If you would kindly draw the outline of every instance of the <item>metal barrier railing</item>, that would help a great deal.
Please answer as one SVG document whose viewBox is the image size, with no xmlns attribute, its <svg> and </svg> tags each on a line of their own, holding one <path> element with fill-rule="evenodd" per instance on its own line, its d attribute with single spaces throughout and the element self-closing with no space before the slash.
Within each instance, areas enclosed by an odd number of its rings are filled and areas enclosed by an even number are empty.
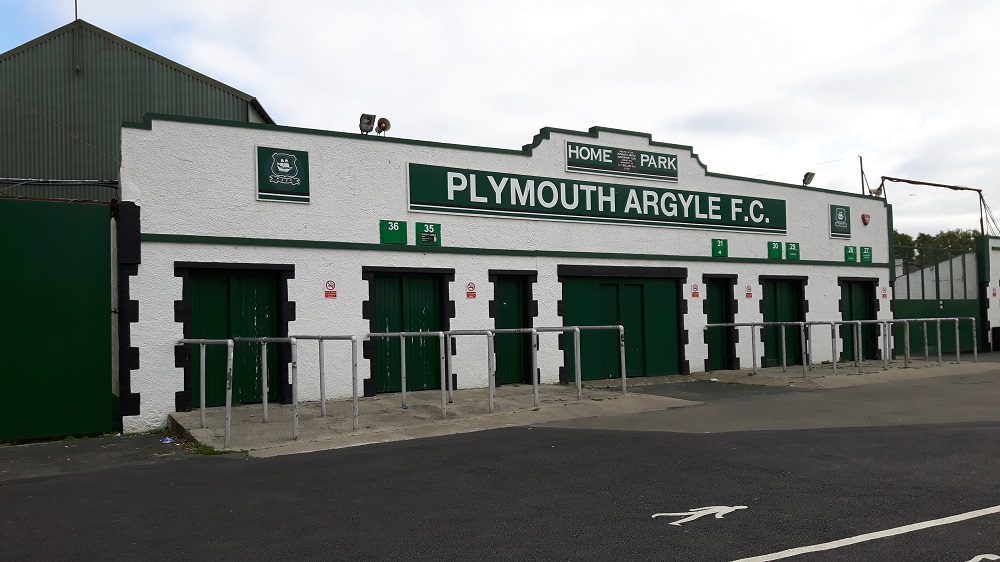
<svg viewBox="0 0 1000 562">
<path fill-rule="evenodd" d="M 200 427 L 205 429 L 206 425 L 205 417 L 206 401 L 205 395 L 206 381 L 206 345 L 227 345 L 226 399 L 224 442 L 224 447 L 229 448 L 230 437 L 233 369 L 234 345 L 233 339 L 180 339 L 177 344 L 195 344 L 200 345 Z"/>
<path fill-rule="evenodd" d="M 890 333 L 890 325 L 903 323 L 904 327 L 904 342 L 905 346 L 904 367 L 908 367 L 910 360 L 910 323 L 921 323 L 923 327 L 925 362 L 930 362 L 927 325 L 931 322 L 936 324 L 938 364 L 942 364 L 942 347 L 941 322 L 955 322 L 956 363 L 961 363 L 961 347 L 960 322 L 967 320 L 971 322 L 973 362 L 978 362 L 978 351 L 976 341 L 976 317 L 953 317 L 948 318 L 886 319 L 865 320 L 762 322 L 727 323 L 711 323 L 705 325 L 704 330 L 712 328 L 731 328 L 750 327 L 751 334 L 752 373 L 756 374 L 757 366 L 756 337 L 756 327 L 777 326 L 781 328 L 781 348 L 782 370 L 786 371 L 787 353 L 785 327 L 798 326 L 802 340 L 803 364 L 803 377 L 811 367 L 812 348 L 811 327 L 815 325 L 829 325 L 831 329 L 831 349 L 833 373 L 837 374 L 837 326 L 854 326 L 854 359 L 859 373 L 863 373 L 862 340 L 862 325 L 882 325 L 882 350 L 884 368 L 889 369 L 892 339 L 896 336 Z"/>
<path fill-rule="evenodd" d="M 233 341 L 238 342 L 259 343 L 261 347 L 262 376 L 261 385 L 262 391 L 263 423 L 268 423 L 268 389 L 267 354 L 267 343 L 289 343 L 291 350 L 291 380 L 292 402 L 292 430 L 293 440 L 297 440 L 299 432 L 298 394 L 297 375 L 297 342 L 296 337 L 233 337 Z"/>
<path fill-rule="evenodd" d="M 538 407 L 540 402 L 539 395 L 539 379 L 537 361 L 538 339 L 538 332 L 536 328 L 512 328 L 508 329 L 497 329 L 491 330 L 495 335 L 502 334 L 531 334 L 531 359 L 530 376 L 532 381 L 533 391 L 533 402 L 534 406 Z"/>
<path fill-rule="evenodd" d="M 406 338 L 414 337 L 418 338 L 429 337 L 437 337 L 439 341 L 440 373 L 441 379 L 441 405 L 442 419 L 447 417 L 448 392 L 446 378 L 446 338 L 444 332 L 387 332 L 385 333 L 368 333 L 364 339 L 377 338 L 400 338 L 401 374 L 401 383 L 402 405 L 404 409 L 408 408 L 407 401 L 406 376 Z"/>
<path fill-rule="evenodd" d="M 490 330 L 451 330 L 446 333 L 446 357 L 451 357 L 451 336 L 478 335 L 483 335 L 487 336 L 487 368 L 488 390 L 488 410 L 491 414 L 494 410 L 495 392 L 495 376 L 496 376 L 494 331 Z M 451 389 L 449 389 L 449 402 L 453 402 L 453 396 L 451 396 Z M 446 377 L 446 382 L 451 379 L 451 373 L 449 372 Z"/>
<path fill-rule="evenodd" d="M 319 382 L 321 413 L 321 417 L 326 417 L 325 371 L 324 366 L 324 341 L 351 341 L 352 366 L 351 370 L 353 411 L 352 420 L 352 430 L 359 430 L 358 383 L 357 370 L 358 366 L 357 335 L 330 335 L 324 336 L 298 335 L 294 338 L 301 340 L 317 340 L 319 351 Z"/>
<path fill-rule="evenodd" d="M 625 358 L 625 330 L 623 325 L 605 325 L 601 326 L 583 326 L 540 328 L 536 329 L 539 331 L 552 331 L 557 332 L 574 331 L 574 359 L 575 375 L 577 390 L 577 399 L 582 399 L 582 386 L 581 331 L 594 330 L 614 330 L 619 332 L 620 372 L 623 395 L 627 395 L 627 385 L 626 380 L 627 376 Z"/>
</svg>

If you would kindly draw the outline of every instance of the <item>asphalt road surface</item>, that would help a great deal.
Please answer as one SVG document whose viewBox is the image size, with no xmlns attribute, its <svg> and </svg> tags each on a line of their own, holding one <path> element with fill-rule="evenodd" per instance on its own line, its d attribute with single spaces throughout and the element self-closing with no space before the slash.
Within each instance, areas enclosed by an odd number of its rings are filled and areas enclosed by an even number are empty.
<svg viewBox="0 0 1000 562">
<path fill-rule="evenodd" d="M 525 427 L 265 459 L 189 456 L 169 461 L 0 480 L 0 560 L 100 559 L 479 560 L 890 560 L 976 561 L 1000 559 L 1000 421 L 997 409 L 1000 375 L 975 375 L 824 391 L 788 392 L 677 386 L 679 397 L 706 400 L 706 405 L 584 423 L 599 427 Z M 809 408 L 824 404 L 853 405 L 839 416 L 823 414 L 832 427 L 810 428 Z M 732 430 L 733 417 L 742 417 L 751 431 Z M 930 422 L 920 424 L 919 409 Z"/>
</svg>

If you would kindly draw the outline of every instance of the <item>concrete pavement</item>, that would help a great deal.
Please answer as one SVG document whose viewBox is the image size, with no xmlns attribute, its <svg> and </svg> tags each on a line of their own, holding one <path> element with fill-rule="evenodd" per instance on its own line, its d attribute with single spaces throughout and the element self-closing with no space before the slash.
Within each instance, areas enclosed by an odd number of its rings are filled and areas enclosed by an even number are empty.
<svg viewBox="0 0 1000 562">
<path fill-rule="evenodd" d="M 902 361 L 892 362 L 886 371 L 880 361 L 865 362 L 859 374 L 855 366 L 841 363 L 835 376 L 831 365 L 817 365 L 804 375 L 800 366 L 778 367 L 764 369 L 699 373 L 691 375 L 629 379 L 630 393 L 622 395 L 619 379 L 586 382 L 582 401 L 577 399 L 573 385 L 541 385 L 539 406 L 534 406 L 531 385 L 506 385 L 497 389 L 494 413 L 488 411 L 487 389 L 457 390 L 442 420 L 439 391 L 408 392 L 408 408 L 403 409 L 399 393 L 359 399 L 359 430 L 352 430 L 352 404 L 350 400 L 329 400 L 326 417 L 321 417 L 318 401 L 299 404 L 299 435 L 293 440 L 291 405 L 270 404 L 268 423 L 263 423 L 261 404 L 233 407 L 230 449 L 247 451 L 250 456 L 264 457 L 515 426 L 550 424 L 565 427 L 607 427 L 611 418 L 634 424 L 644 413 L 670 411 L 704 404 L 700 401 L 683 399 L 682 387 L 670 385 L 700 381 L 816 391 L 928 378 L 983 374 L 996 371 L 1000 353 L 982 355 L 976 364 L 966 355 L 961 363 L 946 360 L 942 363 L 917 361 L 904 368 Z M 206 412 L 206 427 L 201 429 L 198 409 L 171 414 L 171 426 L 198 442 L 223 450 L 225 408 L 209 408 Z M 675 431 L 703 431 L 705 415 L 721 421 L 716 431 L 754 429 L 743 416 L 726 415 L 725 407 L 721 406 L 682 416 L 695 421 L 665 426 Z M 845 422 L 838 408 L 823 407 L 824 400 L 836 398 L 820 393 L 800 400 L 804 411 L 807 427 L 842 426 Z M 764 418 L 759 428 L 777 428 L 788 419 Z M 833 413 L 829 416 L 818 415 L 825 411 Z"/>
</svg>

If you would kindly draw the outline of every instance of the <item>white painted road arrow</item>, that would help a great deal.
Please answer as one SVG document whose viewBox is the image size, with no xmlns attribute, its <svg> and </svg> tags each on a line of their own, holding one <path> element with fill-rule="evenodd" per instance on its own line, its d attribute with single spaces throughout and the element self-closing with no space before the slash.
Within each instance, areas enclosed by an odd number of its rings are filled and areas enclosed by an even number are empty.
<svg viewBox="0 0 1000 562">
<path fill-rule="evenodd" d="M 1000 556 L 992 554 L 983 554 L 976 557 L 966 562 L 980 562 L 989 560 L 990 561 L 995 561 L 1000 560 Z"/>
<path fill-rule="evenodd" d="M 681 519 L 670 523 L 670 525 L 675 525 L 679 526 L 683 523 L 692 521 L 708 515 L 714 515 L 716 519 L 721 519 L 725 515 L 741 509 L 747 509 L 747 506 L 708 506 L 706 507 L 696 508 L 692 509 L 687 512 L 677 513 L 661 513 L 653 514 L 651 518 L 664 517 L 684 517 Z"/>
</svg>

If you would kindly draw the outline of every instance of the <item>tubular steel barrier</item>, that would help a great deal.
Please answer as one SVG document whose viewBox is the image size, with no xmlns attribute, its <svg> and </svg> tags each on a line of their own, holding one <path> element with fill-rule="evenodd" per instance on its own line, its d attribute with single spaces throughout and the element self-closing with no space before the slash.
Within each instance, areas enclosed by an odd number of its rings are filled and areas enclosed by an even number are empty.
<svg viewBox="0 0 1000 562">
<path fill-rule="evenodd" d="M 441 387 L 441 406 L 442 418 L 447 418 L 448 389 L 446 383 L 446 338 L 444 332 L 402 332 L 368 333 L 364 339 L 377 338 L 391 338 L 396 337 L 400 338 L 402 408 L 407 409 L 406 370 L 406 338 L 415 337 L 437 337 L 439 341 L 439 348 Z"/>
<path fill-rule="evenodd" d="M 607 325 L 603 326 L 576 326 L 580 330 L 617 330 L 619 334 L 620 364 L 620 372 L 622 387 L 622 391 L 623 395 L 627 395 L 627 385 L 626 381 L 627 375 L 626 368 L 625 345 L 625 329 L 623 325 Z M 580 342 L 578 338 L 576 341 L 576 357 L 577 365 L 580 365 Z M 580 383 L 578 381 L 578 388 Z"/>
<path fill-rule="evenodd" d="M 535 407 L 539 406 L 539 386 L 537 361 L 538 341 L 538 331 L 534 328 L 515 328 L 511 329 L 495 329 L 491 331 L 495 334 L 522 334 L 526 333 L 531 334 L 532 349 L 531 356 L 531 369 L 530 374 L 533 387 L 533 402 Z"/>
<path fill-rule="evenodd" d="M 226 403 L 224 441 L 224 448 L 229 448 L 230 438 L 233 370 L 234 344 L 233 339 L 180 339 L 177 344 L 196 344 L 200 346 L 200 428 L 206 428 L 205 417 L 205 373 L 206 369 L 205 352 L 207 345 L 227 345 Z"/>
<path fill-rule="evenodd" d="M 297 440 L 299 431 L 297 368 L 297 342 L 295 337 L 234 337 L 232 341 L 241 342 L 260 343 L 262 348 L 262 391 L 263 423 L 268 423 L 268 401 L 267 397 L 268 391 L 267 352 L 266 344 L 271 343 L 289 343 L 291 350 L 291 378 L 292 400 L 292 430 L 293 440 Z"/>
<path fill-rule="evenodd" d="M 326 417 L 326 403 L 324 357 L 324 341 L 351 341 L 352 366 L 351 370 L 352 382 L 352 399 L 353 405 L 352 430 L 359 430 L 359 420 L 357 372 L 358 365 L 357 342 L 357 335 L 336 335 L 324 336 L 298 335 L 294 338 L 301 340 L 317 340 L 319 351 L 319 380 L 321 417 Z"/>
<path fill-rule="evenodd" d="M 494 410 L 496 365 L 495 362 L 495 349 L 494 332 L 491 330 L 453 330 L 445 332 L 446 340 L 446 357 L 451 357 L 451 344 L 450 339 L 452 336 L 473 335 L 483 335 L 487 336 L 487 367 L 488 389 L 488 410 L 491 414 Z M 451 370 L 449 366 L 446 379 L 450 380 L 452 376 Z M 449 389 L 449 402 L 453 402 L 453 398 L 450 394 L 451 389 Z"/>
<path fill-rule="evenodd" d="M 930 361 L 928 339 L 928 323 L 933 322 L 936 326 L 938 364 L 943 364 L 941 326 L 941 322 L 955 322 L 955 343 L 956 363 L 961 363 L 961 344 L 960 325 L 961 321 L 968 320 L 971 324 L 973 360 L 978 363 L 978 355 L 975 317 L 951 317 L 947 318 L 891 319 L 785 322 L 710 323 L 705 325 L 704 330 L 711 328 L 730 328 L 751 327 L 752 373 L 756 374 L 757 363 L 756 340 L 756 328 L 772 326 L 786 327 L 791 326 L 799 326 L 802 339 L 803 359 L 803 377 L 812 366 L 812 349 L 811 326 L 816 325 L 829 325 L 831 329 L 831 347 L 833 374 L 837 373 L 838 362 L 837 343 L 837 326 L 853 326 L 854 360 L 858 373 L 864 373 L 861 340 L 862 342 L 862 325 L 877 325 L 882 326 L 881 347 L 884 370 L 889 368 L 890 355 L 894 354 L 892 344 L 895 336 L 890 327 L 896 324 L 904 324 L 904 367 L 908 367 L 911 360 L 910 323 L 919 323 L 923 329 L 925 363 Z M 786 372 L 786 341 L 785 330 L 781 329 L 781 345 L 782 369 Z"/>
</svg>

